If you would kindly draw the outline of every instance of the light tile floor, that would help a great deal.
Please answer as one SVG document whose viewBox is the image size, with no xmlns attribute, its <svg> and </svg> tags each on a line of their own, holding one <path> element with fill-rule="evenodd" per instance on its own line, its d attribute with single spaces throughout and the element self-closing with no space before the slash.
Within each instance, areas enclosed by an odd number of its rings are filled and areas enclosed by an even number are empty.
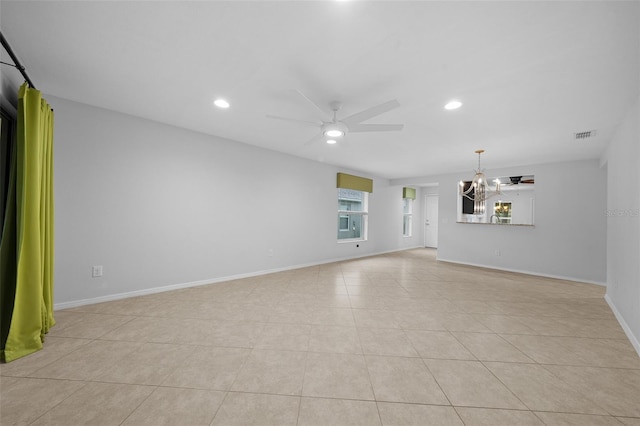
<svg viewBox="0 0 640 426">
<path fill-rule="evenodd" d="M 42 351 L 0 367 L 0 424 L 66 425 L 459 425 L 640 425 L 640 360 L 603 298 L 604 287 L 437 262 L 434 250 L 418 249 L 65 310 L 56 312 L 57 325 L 51 330 Z"/>
</svg>

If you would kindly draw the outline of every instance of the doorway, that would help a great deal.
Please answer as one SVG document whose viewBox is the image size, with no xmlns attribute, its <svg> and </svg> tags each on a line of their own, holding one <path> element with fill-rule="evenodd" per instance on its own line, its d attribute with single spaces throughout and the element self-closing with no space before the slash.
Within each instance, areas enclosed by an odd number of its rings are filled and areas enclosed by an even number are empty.
<svg viewBox="0 0 640 426">
<path fill-rule="evenodd" d="M 424 246 L 427 247 L 437 248 L 438 244 L 438 208 L 439 196 L 436 194 L 426 194 L 424 197 L 425 222 L 424 227 Z"/>
</svg>

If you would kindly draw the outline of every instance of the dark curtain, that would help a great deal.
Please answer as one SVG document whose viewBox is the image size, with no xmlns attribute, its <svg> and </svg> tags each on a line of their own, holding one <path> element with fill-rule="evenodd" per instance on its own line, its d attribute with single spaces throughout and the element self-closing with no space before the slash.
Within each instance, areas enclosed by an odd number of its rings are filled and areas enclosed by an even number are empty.
<svg viewBox="0 0 640 426">
<path fill-rule="evenodd" d="M 6 246 L 14 246 L 16 238 L 15 215 L 14 209 L 7 209 L 7 206 L 15 206 L 15 190 L 9 191 L 15 184 L 10 177 L 14 174 L 15 160 L 15 121 L 5 110 L 0 110 L 0 210 L 0 239 Z M 0 349 L 4 350 L 13 311 L 13 302 L 15 298 L 15 270 L 14 266 L 16 259 L 14 250 L 8 250 L 4 256 L 0 256 L 0 270 L 10 273 L 6 278 L 0 277 L 0 305 L 2 309 L 0 320 Z"/>
</svg>

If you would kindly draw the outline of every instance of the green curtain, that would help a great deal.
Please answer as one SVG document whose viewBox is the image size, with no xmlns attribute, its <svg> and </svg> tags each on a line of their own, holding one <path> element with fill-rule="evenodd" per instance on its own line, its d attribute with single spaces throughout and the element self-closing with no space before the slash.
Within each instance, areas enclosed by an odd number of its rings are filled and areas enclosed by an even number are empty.
<svg viewBox="0 0 640 426">
<path fill-rule="evenodd" d="M 17 135 L 12 156 L 10 193 L 7 202 L 4 229 L 0 246 L 0 283 L 2 287 L 2 305 L 3 337 L 2 358 L 6 363 L 41 349 L 44 336 L 55 323 L 53 315 L 53 154 L 53 111 L 38 91 L 24 84 L 20 89 L 18 99 Z"/>
</svg>

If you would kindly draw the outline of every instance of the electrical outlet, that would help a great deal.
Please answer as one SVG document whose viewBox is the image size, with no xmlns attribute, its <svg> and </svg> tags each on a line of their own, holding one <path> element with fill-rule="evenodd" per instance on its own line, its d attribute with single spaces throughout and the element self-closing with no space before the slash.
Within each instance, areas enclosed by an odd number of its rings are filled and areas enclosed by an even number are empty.
<svg viewBox="0 0 640 426">
<path fill-rule="evenodd" d="M 91 269 L 92 277 L 95 278 L 102 277 L 103 275 L 103 266 L 101 265 L 94 265 L 96 266 L 92 266 L 92 271 Z"/>
<path fill-rule="evenodd" d="M 501 254 L 500 250 L 495 250 L 495 256 L 501 256 Z"/>
</svg>

